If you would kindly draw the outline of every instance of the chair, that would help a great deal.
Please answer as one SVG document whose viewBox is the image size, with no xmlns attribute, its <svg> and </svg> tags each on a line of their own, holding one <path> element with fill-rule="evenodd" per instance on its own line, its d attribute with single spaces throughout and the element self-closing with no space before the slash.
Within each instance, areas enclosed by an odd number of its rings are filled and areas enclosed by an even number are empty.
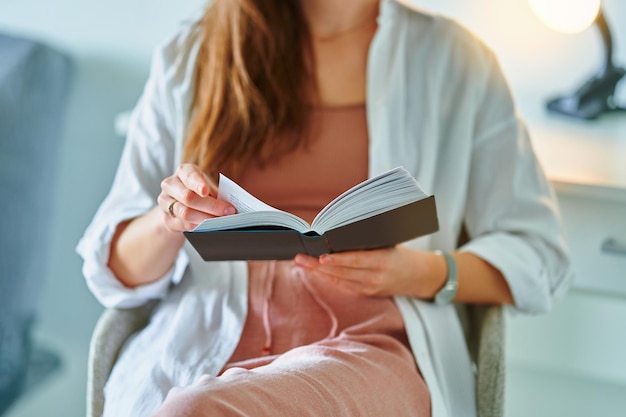
<svg viewBox="0 0 626 417">
<path fill-rule="evenodd" d="M 502 417 L 504 413 L 505 362 L 504 337 L 505 324 L 503 308 L 499 306 L 469 306 L 460 305 L 460 309 L 466 321 L 467 341 L 470 354 L 477 368 L 477 404 L 479 417 Z M 111 309 L 105 310 L 96 325 L 91 342 L 88 368 L 87 417 L 100 417 L 103 410 L 103 389 L 122 346 L 129 336 L 146 325 L 154 305 L 154 303 L 132 309 Z"/>
</svg>

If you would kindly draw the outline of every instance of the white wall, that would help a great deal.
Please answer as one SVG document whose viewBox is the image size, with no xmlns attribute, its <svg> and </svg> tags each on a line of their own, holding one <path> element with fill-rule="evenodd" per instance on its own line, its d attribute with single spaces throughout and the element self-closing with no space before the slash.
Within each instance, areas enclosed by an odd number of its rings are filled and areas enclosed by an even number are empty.
<svg viewBox="0 0 626 417">
<path fill-rule="evenodd" d="M 483 39 L 496 53 L 515 93 L 519 95 L 537 94 L 549 96 L 571 91 L 577 88 L 593 74 L 603 63 L 604 53 L 599 32 L 592 28 L 578 34 L 561 34 L 550 29 L 539 21 L 530 8 L 527 0 L 410 0 L 414 3 L 430 10 L 454 17 Z M 605 15 L 612 31 L 616 50 L 615 61 L 623 68 L 626 64 L 626 0 L 603 0 L 603 6 Z M 622 103 L 626 102 L 626 80 L 619 85 L 619 97 Z"/>
</svg>

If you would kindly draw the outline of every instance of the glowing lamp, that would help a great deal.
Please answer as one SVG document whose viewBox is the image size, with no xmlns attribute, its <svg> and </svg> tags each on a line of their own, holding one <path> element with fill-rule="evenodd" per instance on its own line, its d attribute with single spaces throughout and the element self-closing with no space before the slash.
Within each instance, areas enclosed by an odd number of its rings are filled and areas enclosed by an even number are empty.
<svg viewBox="0 0 626 417">
<path fill-rule="evenodd" d="M 575 117 L 586 119 L 594 119 L 603 113 L 626 110 L 616 104 L 614 98 L 616 86 L 626 73 L 624 69 L 613 64 L 613 42 L 609 27 L 602 11 L 600 0 L 529 0 L 530 6 L 539 19 L 550 28 L 566 33 L 576 33 L 584 30 L 593 24 L 599 29 L 605 50 L 605 60 L 599 71 L 579 88 L 571 94 L 549 100 L 547 104 L 547 110 Z"/>
<path fill-rule="evenodd" d="M 539 19 L 547 26 L 557 31 L 565 33 L 576 33 L 581 32 L 592 25 L 600 11 L 600 0 L 530 0 L 530 6 Z"/>
</svg>

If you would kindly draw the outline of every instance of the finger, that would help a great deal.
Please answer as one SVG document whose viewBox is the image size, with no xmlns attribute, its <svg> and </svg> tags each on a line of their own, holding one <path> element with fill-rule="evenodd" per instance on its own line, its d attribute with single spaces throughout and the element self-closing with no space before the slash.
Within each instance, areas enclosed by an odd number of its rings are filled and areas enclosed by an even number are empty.
<svg viewBox="0 0 626 417">
<path fill-rule="evenodd" d="M 380 279 L 381 274 L 377 271 L 366 269 L 361 269 L 346 267 L 340 267 L 320 265 L 316 270 L 328 276 L 334 277 L 340 281 L 351 282 L 364 287 L 379 287 Z"/>
<path fill-rule="evenodd" d="M 305 255 L 299 254 L 294 259 L 295 264 L 313 272 L 320 273 L 332 277 L 338 280 L 356 283 L 359 285 L 375 285 L 379 276 L 379 272 L 366 268 L 361 268 L 347 267 L 339 265 L 324 265 L 316 258 Z"/>
<path fill-rule="evenodd" d="M 346 252 L 339 254 L 324 254 L 317 258 L 303 254 L 298 254 L 294 259 L 295 262 L 304 266 L 313 267 L 319 267 L 324 265 L 360 269 L 368 268 L 363 259 L 367 258 L 362 250 L 357 252 Z M 352 254 L 349 256 L 345 256 L 348 254 Z"/>
<path fill-rule="evenodd" d="M 203 172 L 203 175 L 206 181 L 209 185 L 209 188 L 208 195 L 212 196 L 216 198 L 217 198 L 218 194 L 218 185 L 207 175 Z"/>
<path fill-rule="evenodd" d="M 330 265 L 361 269 L 372 269 L 379 270 L 383 268 L 389 258 L 389 252 L 394 248 L 385 248 L 385 249 L 358 251 L 352 251 L 329 254 L 324 254 L 320 256 L 319 261 L 321 265 Z"/>
<path fill-rule="evenodd" d="M 235 208 L 229 203 L 222 200 L 218 200 L 212 196 L 202 197 L 192 190 L 191 190 L 182 182 L 180 178 L 176 176 L 165 178 L 161 184 L 162 191 L 174 199 L 180 202 L 185 206 L 202 213 L 205 213 L 204 218 L 212 216 L 220 216 L 232 214 L 236 212 Z"/>
<path fill-rule="evenodd" d="M 200 206 L 190 206 L 197 210 L 206 212 L 218 216 L 235 214 L 237 210 L 228 202 L 217 199 L 218 195 L 218 186 L 213 180 L 196 165 L 192 164 L 181 164 L 176 172 L 180 175 L 180 180 L 186 188 L 194 189 L 190 187 L 198 184 L 198 179 L 200 176 L 202 180 L 197 190 L 193 191 L 204 199 L 200 200 Z"/>
<path fill-rule="evenodd" d="M 198 225 L 196 224 L 188 223 L 179 218 L 175 217 L 170 217 L 169 214 L 159 210 L 161 213 L 161 218 L 164 225 L 169 231 L 176 232 L 183 232 L 188 230 L 192 230 Z"/>
<path fill-rule="evenodd" d="M 157 199 L 158 205 L 166 216 L 166 226 L 172 230 L 190 230 L 194 228 L 204 220 L 209 217 L 213 217 L 204 212 L 199 211 L 186 206 L 181 202 L 162 192 Z"/>
<path fill-rule="evenodd" d="M 206 197 L 210 195 L 210 191 L 217 189 L 209 178 L 197 165 L 185 163 L 178 166 L 175 174 L 188 189 L 194 191 L 199 197 Z"/>
<path fill-rule="evenodd" d="M 294 262 L 297 264 L 301 266 L 310 267 L 315 267 L 319 266 L 319 263 L 318 258 L 313 257 L 305 254 L 297 254 L 294 258 Z"/>
<path fill-rule="evenodd" d="M 322 255 L 319 259 L 317 258 L 302 254 L 298 254 L 294 259 L 294 263 L 309 270 L 313 270 L 321 272 L 327 275 L 333 276 L 339 279 L 357 281 L 366 274 L 367 269 L 348 266 L 344 266 L 335 264 L 324 264 L 321 262 L 321 258 L 328 255 Z"/>
<path fill-rule="evenodd" d="M 354 281 L 345 279 L 332 275 L 330 275 L 318 269 L 309 269 L 305 267 L 309 278 L 327 283 L 327 285 L 331 285 L 339 290 L 347 291 L 348 292 L 370 296 L 375 294 L 376 292 L 363 285 L 362 281 Z"/>
</svg>

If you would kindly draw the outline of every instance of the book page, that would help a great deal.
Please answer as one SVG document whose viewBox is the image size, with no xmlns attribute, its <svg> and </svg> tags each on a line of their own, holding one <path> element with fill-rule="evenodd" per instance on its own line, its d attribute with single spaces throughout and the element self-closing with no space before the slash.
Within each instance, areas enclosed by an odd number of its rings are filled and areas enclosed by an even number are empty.
<svg viewBox="0 0 626 417">
<path fill-rule="evenodd" d="M 404 167 L 397 167 L 380 174 L 352 187 L 329 203 L 315 218 L 312 223 L 313 230 L 320 234 L 332 229 L 362 220 L 408 204 L 426 198 L 427 196 L 416 181 Z"/>
<path fill-rule="evenodd" d="M 218 199 L 228 201 L 236 208 L 238 213 L 243 213 L 259 211 L 281 211 L 261 201 L 249 193 L 236 183 L 221 173 L 219 179 Z"/>
<path fill-rule="evenodd" d="M 220 174 L 218 193 L 218 199 L 224 200 L 229 202 L 237 209 L 237 213 L 229 216 L 223 216 L 206 219 L 193 230 L 196 231 L 207 231 L 226 230 L 230 228 L 239 228 L 259 226 L 275 226 L 291 228 L 300 231 L 304 233 L 310 229 L 310 225 L 304 220 L 295 215 L 275 208 L 261 201 L 249 193 L 240 186 L 222 174 Z"/>
</svg>

